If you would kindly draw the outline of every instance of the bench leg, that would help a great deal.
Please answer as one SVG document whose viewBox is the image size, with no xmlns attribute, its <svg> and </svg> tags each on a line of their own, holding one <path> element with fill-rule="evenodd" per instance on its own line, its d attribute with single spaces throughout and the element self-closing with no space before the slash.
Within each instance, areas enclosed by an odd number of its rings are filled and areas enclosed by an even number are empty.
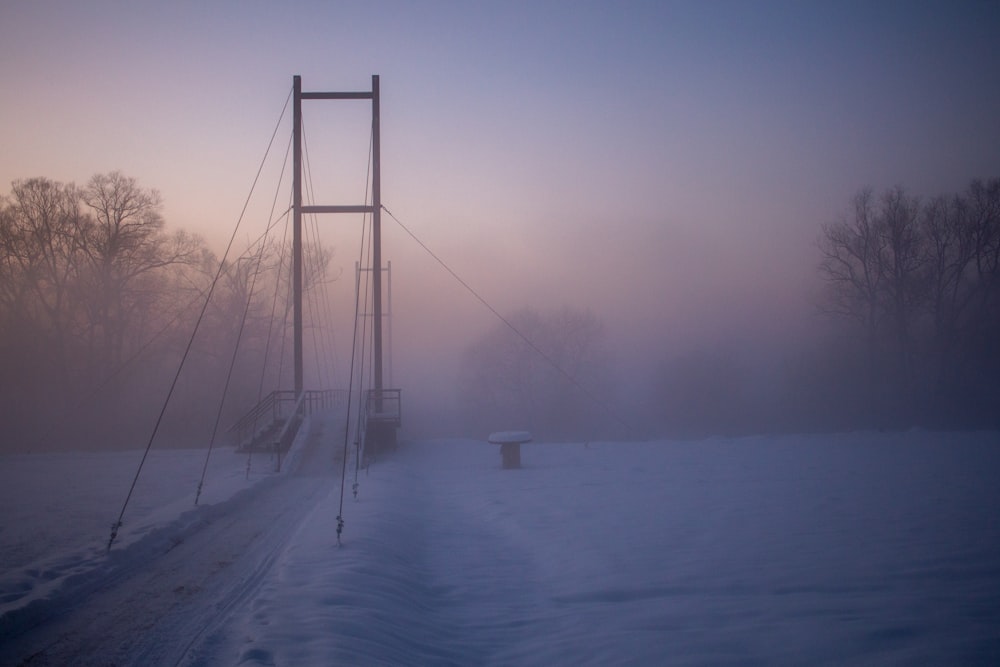
<svg viewBox="0 0 1000 667">
<path fill-rule="evenodd" d="M 520 468 L 520 443 L 505 443 L 501 445 L 502 467 L 505 469 L 513 469 Z"/>
</svg>

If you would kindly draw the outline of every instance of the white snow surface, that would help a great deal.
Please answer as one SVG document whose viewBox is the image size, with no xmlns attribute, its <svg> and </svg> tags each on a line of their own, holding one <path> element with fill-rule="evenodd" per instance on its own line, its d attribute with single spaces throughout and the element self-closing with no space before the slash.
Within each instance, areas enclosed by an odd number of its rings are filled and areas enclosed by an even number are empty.
<svg viewBox="0 0 1000 667">
<path fill-rule="evenodd" d="M 71 452 L 0 455 L 0 616 L 53 592 L 69 577 L 90 571 L 104 562 L 112 524 L 117 519 L 143 455 L 143 450 L 119 452 Z M 151 450 L 129 502 L 115 546 L 118 550 L 136 543 L 158 529 L 178 528 L 195 517 L 194 500 L 206 459 L 207 449 Z M 247 458 L 234 456 L 232 448 L 218 448 L 211 454 L 199 504 L 204 507 L 226 500 L 276 469 L 272 458 L 260 456 L 247 476 Z"/>
<path fill-rule="evenodd" d="M 338 428 L 328 428 L 296 440 L 297 455 L 280 475 L 244 475 L 245 460 L 224 449 L 214 455 L 200 508 L 190 509 L 204 452 L 167 450 L 146 462 L 155 480 L 126 515 L 124 539 L 107 555 L 102 551 L 134 466 L 136 453 L 2 457 L 1 592 L 7 619 L 36 599 L 55 608 L 84 604 L 92 589 L 78 582 L 105 577 L 109 586 L 143 588 L 126 603 L 95 595 L 94 608 L 162 599 L 164 614 L 145 621 L 142 646 L 129 648 L 126 636 L 103 639 L 81 664 L 281 665 L 761 665 L 1000 664 L 1000 433 L 865 433 L 630 443 L 524 444 L 520 470 L 502 470 L 496 447 L 479 440 L 404 442 L 399 451 L 360 471 L 358 500 L 352 498 L 353 460 L 343 492 L 344 532 L 339 546 L 335 528 L 341 500 Z M 0 636 L 0 662 L 52 665 L 75 648 L 47 648 L 45 620 L 31 632 L 42 639 L 21 646 Z M 204 560 L 215 562 L 187 588 L 169 578 Z M 151 575 L 114 580 L 101 559 Z M 249 535 L 238 554 L 221 555 L 226 543 L 241 544 L 237 529 Z M 72 610 L 60 644 L 74 641 Z M 150 592 L 159 581 L 181 601 Z M 124 647 L 114 656 L 103 655 L 106 646 Z"/>
</svg>

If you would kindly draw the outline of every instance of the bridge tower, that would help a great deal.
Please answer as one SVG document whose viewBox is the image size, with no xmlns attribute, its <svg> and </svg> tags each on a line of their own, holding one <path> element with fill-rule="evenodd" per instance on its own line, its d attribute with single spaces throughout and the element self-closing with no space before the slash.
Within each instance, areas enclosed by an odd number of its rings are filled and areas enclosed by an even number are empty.
<svg viewBox="0 0 1000 667">
<path fill-rule="evenodd" d="M 294 75 L 293 83 L 293 319 L 295 395 L 297 399 L 303 395 L 303 304 L 302 214 L 341 213 L 370 213 L 372 217 L 372 267 L 382 267 L 381 238 L 380 119 L 379 75 L 372 75 L 371 91 L 347 92 L 303 92 L 300 75 Z M 341 205 L 302 205 L 302 102 L 306 100 L 371 100 L 372 118 L 372 203 Z M 373 302 L 373 386 L 365 398 L 366 447 L 375 452 L 394 447 L 396 440 L 396 429 L 400 424 L 400 389 L 385 389 L 383 369 L 382 270 L 372 270 Z"/>
</svg>

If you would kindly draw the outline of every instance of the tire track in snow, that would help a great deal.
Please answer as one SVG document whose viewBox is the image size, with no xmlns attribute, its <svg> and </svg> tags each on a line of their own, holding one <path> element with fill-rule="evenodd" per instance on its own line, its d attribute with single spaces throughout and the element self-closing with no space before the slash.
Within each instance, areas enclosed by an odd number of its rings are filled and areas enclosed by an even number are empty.
<svg viewBox="0 0 1000 667">
<path fill-rule="evenodd" d="M 32 666 L 65 665 L 175 664 L 182 662 L 190 646 L 212 628 L 225 621 L 228 614 L 255 591 L 310 508 L 340 483 L 334 472 L 332 443 L 323 443 L 317 428 L 305 440 L 296 472 L 268 479 L 216 506 L 198 508 L 197 519 L 170 534 L 165 532 L 141 547 L 142 553 L 126 552 L 124 565 L 91 573 L 65 593 L 32 612 L 36 626 L 17 637 L 5 637 L 0 646 L 0 664 Z"/>
<path fill-rule="evenodd" d="M 467 481 L 460 480 L 469 471 L 460 463 L 453 478 L 441 471 L 453 467 L 451 447 L 410 443 L 390 459 L 379 463 L 362 482 L 360 501 L 344 508 L 347 522 L 343 548 L 338 548 L 332 531 L 338 507 L 335 493 L 319 503 L 293 540 L 296 548 L 289 550 L 219 645 L 225 647 L 202 664 L 235 664 L 241 667 L 308 664 L 381 665 L 419 664 L 454 665 L 537 664 L 536 647 L 524 639 L 544 635 L 552 625 L 549 592 L 530 553 L 509 539 L 480 511 L 496 497 L 474 486 L 483 479 L 478 473 Z"/>
<path fill-rule="evenodd" d="M 455 658 L 456 630 L 441 620 L 440 595 L 429 579 L 426 526 L 419 479 L 403 452 L 372 467 L 370 477 L 363 478 L 361 498 L 345 507 L 346 528 L 342 548 L 337 546 L 334 531 L 339 495 L 332 493 L 319 503 L 293 539 L 294 549 L 288 551 L 238 619 L 223 632 L 201 664 L 278 665 L 319 664 L 397 665 L 402 664 L 471 664 Z"/>
</svg>

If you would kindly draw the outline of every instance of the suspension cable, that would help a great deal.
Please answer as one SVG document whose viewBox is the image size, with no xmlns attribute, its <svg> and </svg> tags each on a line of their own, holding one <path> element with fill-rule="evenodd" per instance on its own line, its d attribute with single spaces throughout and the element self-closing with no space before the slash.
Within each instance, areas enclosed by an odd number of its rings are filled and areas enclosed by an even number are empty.
<svg viewBox="0 0 1000 667">
<path fill-rule="evenodd" d="M 323 343 L 323 359 L 326 369 L 326 382 L 325 387 L 332 388 L 333 384 L 332 378 L 336 376 L 337 367 L 335 329 L 330 307 L 330 293 L 328 287 L 330 280 L 325 279 L 318 282 L 319 293 L 313 303 L 316 304 L 318 325 L 321 334 L 323 334 L 320 339 Z M 317 248 L 320 248 L 320 233 L 317 216 L 312 216 L 313 234 Z M 326 340 L 328 334 L 330 341 Z"/>
<path fill-rule="evenodd" d="M 346 476 L 346 454 L 348 449 L 350 418 L 352 407 L 355 365 L 357 349 L 360 293 L 358 289 L 355 294 L 355 310 L 352 345 L 352 352 L 349 375 L 347 411 L 348 417 L 345 421 L 344 436 L 344 458 L 342 462 L 340 498 L 336 530 L 338 546 L 341 542 L 341 535 L 344 527 L 343 510 L 344 488 L 344 480 Z M 359 261 L 364 261 L 365 245 L 365 235 L 363 227 L 362 234 L 360 256 Z"/>
<path fill-rule="evenodd" d="M 225 403 L 239 351 L 249 311 L 252 304 L 256 282 L 266 244 L 261 242 L 252 275 L 246 301 L 243 311 L 225 380 L 201 474 L 196 493 L 194 504 L 197 505 L 200 498 L 209 461 L 215 442 Z M 234 265 L 238 273 L 238 262 Z"/>
<path fill-rule="evenodd" d="M 329 315 L 329 293 L 326 280 L 318 280 L 308 294 L 310 307 L 314 312 L 316 322 L 311 331 L 314 349 L 314 359 L 317 369 L 317 375 L 324 387 L 332 387 L 330 372 L 334 369 L 335 353 L 332 353 L 325 336 L 321 335 L 317 338 L 317 327 L 321 328 L 319 334 L 324 334 L 324 326 L 333 331 Z M 312 176 L 311 163 L 304 121 L 302 128 L 305 181 L 307 198 L 310 203 L 315 203 L 315 193 Z M 312 232 L 314 251 L 312 261 L 322 260 L 322 249 L 318 222 L 316 214 L 311 214 L 304 229 L 307 235 Z M 313 292 L 317 286 L 320 294 Z"/>
<path fill-rule="evenodd" d="M 370 353 L 367 349 L 368 335 L 368 318 L 372 312 L 368 310 L 369 298 L 373 295 L 371 281 L 370 269 L 364 273 L 364 286 L 362 290 L 361 267 L 359 263 L 359 272 L 357 284 L 358 293 L 364 295 L 363 300 L 359 299 L 362 304 L 361 344 L 360 365 L 358 384 L 359 397 L 365 397 L 364 387 L 366 363 Z M 355 479 L 352 489 L 354 497 L 357 498 L 357 473 L 358 461 L 367 438 L 367 424 L 364 417 L 367 402 L 359 400 L 357 408 L 357 416 L 355 422 L 355 445 L 358 453 L 356 458 Z M 368 257 L 372 258 L 373 228 L 368 226 Z M 344 456 L 346 462 L 347 450 L 345 446 Z M 345 478 L 342 482 L 342 491 L 346 480 Z M 373 384 L 369 378 L 369 387 Z M 368 316 L 364 315 L 367 310 Z M 369 368 L 373 365 L 368 363 Z M 372 311 L 374 305 L 372 300 Z"/>
<path fill-rule="evenodd" d="M 117 519 L 112 525 L 107 550 L 110 550 L 121 526 L 123 517 L 164 416 L 182 371 L 219 280 L 254 191 L 292 96 L 292 91 L 290 91 L 265 151 L 238 219 L 210 287 L 170 386 L 123 504 Z"/>
<path fill-rule="evenodd" d="M 270 356 L 276 309 L 283 271 L 289 224 L 289 219 L 286 211 L 283 215 L 285 222 L 282 235 L 281 244 L 279 248 L 279 258 L 275 276 L 275 281 L 270 313 L 268 320 L 268 327 L 256 402 L 257 406 L 262 402 L 268 363 Z M 249 480 L 253 451 L 253 447 L 248 447 L 247 455 L 246 476 Z M 256 434 L 257 422 L 256 416 L 250 433 Z M 281 359 L 279 358 L 278 382 L 280 387 L 280 379 Z M 292 199 L 293 193 L 289 192 L 289 199 Z"/>
<path fill-rule="evenodd" d="M 359 338 L 361 350 L 358 356 L 359 364 L 357 387 L 358 397 L 354 430 L 354 441 L 356 452 L 355 480 L 352 489 L 353 497 L 357 499 L 357 462 L 365 445 L 367 437 L 367 423 L 364 419 L 367 405 L 366 372 L 371 372 L 369 360 L 371 353 L 368 344 L 369 335 L 368 330 L 369 306 L 373 303 L 370 270 L 364 272 L 363 283 L 361 276 L 362 272 L 360 263 L 357 285 L 361 332 Z M 368 247 L 366 257 L 371 261 L 373 245 L 373 226 L 368 224 L 365 231 Z M 343 454 L 343 467 L 346 468 L 348 450 L 346 442 Z M 342 475 L 341 490 L 342 497 L 346 482 L 346 472 Z M 369 376 L 367 386 L 371 387 L 373 383 Z M 351 420 L 351 415 L 347 414 L 347 419 Z"/>
<path fill-rule="evenodd" d="M 351 417 L 352 409 L 351 399 L 354 389 L 354 370 L 357 353 L 359 315 L 361 311 L 361 290 L 360 269 L 366 257 L 365 244 L 367 237 L 369 255 L 373 257 L 372 247 L 373 239 L 373 219 L 371 225 L 368 224 L 368 216 L 364 214 L 362 229 L 355 294 L 355 311 L 352 341 L 352 350 L 348 390 L 348 401 L 345 416 L 344 438 L 341 465 L 341 479 L 339 504 L 336 530 L 338 545 L 341 545 L 341 536 L 344 526 L 343 511 Z M 362 422 L 360 409 L 364 374 L 363 369 L 359 374 L 359 416 L 355 425 L 357 456 L 360 456 L 360 444 L 363 437 Z M 369 188 L 372 171 L 374 132 L 373 127 L 369 145 L 369 160 L 366 166 L 366 183 L 364 200 L 367 204 L 369 197 Z M 364 308 L 367 308 L 368 295 L 367 276 L 366 281 Z M 357 472 L 353 488 L 354 497 L 357 498 Z M 363 332 L 362 341 L 364 342 L 367 334 Z M 362 350 L 362 369 L 364 355 Z M 364 326 L 363 331 L 368 329 Z"/>
<path fill-rule="evenodd" d="M 362 453 L 367 435 L 367 423 L 362 429 L 363 411 L 359 400 L 358 415 L 355 430 L 355 467 L 352 488 L 353 496 L 356 502 L 358 495 L 359 483 L 358 479 Z M 366 166 L 366 180 L 364 202 L 368 201 L 373 166 L 374 130 L 370 134 L 368 162 Z M 361 281 L 361 266 L 359 262 L 356 280 L 356 289 L 360 289 Z M 366 274 L 365 295 L 365 303 L 367 303 L 368 297 L 370 275 Z M 372 248 L 373 238 L 373 225 L 369 230 L 369 247 Z M 363 340 L 367 339 L 367 335 L 363 333 Z M 342 490 L 344 484 L 347 480 L 342 480 Z M 362 359 L 365 360 L 365 355 L 362 351 Z M 363 370 L 359 377 L 364 377 Z M 349 412 L 346 418 L 350 420 Z M 364 238 L 364 224 L 362 232 Z"/>
<path fill-rule="evenodd" d="M 267 246 L 268 236 L 278 220 L 274 218 L 274 212 L 288 160 L 291 141 L 289 142 L 271 206 L 265 231 L 259 241 L 257 253 L 244 308 L 220 400 L 195 497 L 194 504 L 198 504 L 202 492 L 210 458 L 213 451 L 226 400 L 231 382 L 246 324 L 255 293 L 257 280 L 260 272 Z M 239 275 L 239 258 L 235 265 L 237 276 Z"/>
<path fill-rule="evenodd" d="M 315 204 L 315 196 L 311 174 L 311 164 L 309 159 L 308 142 L 304 118 L 301 125 L 303 153 L 303 170 L 306 204 Z M 314 270 L 315 255 L 320 251 L 317 247 L 312 254 L 306 250 L 309 246 L 310 222 L 315 222 L 315 214 L 307 215 L 303 228 L 304 246 L 303 253 L 303 270 L 306 275 L 315 275 Z M 323 352 L 317 339 L 315 323 L 309 327 L 313 345 L 313 353 L 312 358 L 319 383 L 325 386 L 320 361 L 320 356 Z M 304 280 L 303 293 L 311 312 L 315 312 L 315 296 L 311 285 L 306 285 Z M 314 238 L 313 243 L 318 244 L 318 233 Z"/>
<path fill-rule="evenodd" d="M 422 248 L 462 286 L 497 318 L 501 322 L 522 340 L 554 369 L 574 386 L 594 404 L 603 408 L 607 414 L 633 434 L 638 432 L 606 402 L 596 396 L 574 376 L 563 368 L 558 362 L 545 352 L 513 324 L 510 320 L 506 318 L 453 270 L 406 226 L 384 205 L 380 207 Z"/>
<path fill-rule="evenodd" d="M 284 313 L 282 323 L 282 334 L 278 360 L 279 364 L 277 378 L 278 387 L 282 385 L 282 376 L 285 371 L 285 365 L 286 357 L 285 352 L 287 344 L 289 325 L 289 318 L 292 313 L 293 303 L 293 282 L 289 273 L 289 277 L 286 283 L 285 297 L 284 304 Z"/>
</svg>

